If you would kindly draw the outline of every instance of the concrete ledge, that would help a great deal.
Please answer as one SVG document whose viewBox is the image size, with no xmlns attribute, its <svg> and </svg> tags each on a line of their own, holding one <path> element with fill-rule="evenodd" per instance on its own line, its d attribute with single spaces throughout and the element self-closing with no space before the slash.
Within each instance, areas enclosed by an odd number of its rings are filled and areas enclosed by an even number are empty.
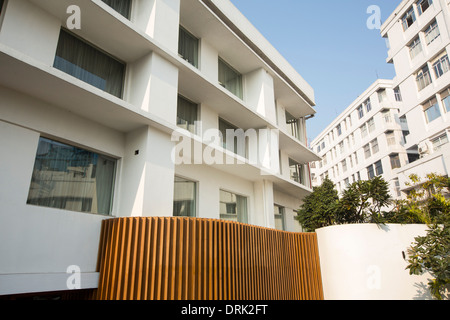
<svg viewBox="0 0 450 320">
<path fill-rule="evenodd" d="M 22 274 L 0 274 L 0 295 L 9 295 L 39 292 L 62 291 L 81 289 L 94 289 L 98 287 L 99 273 L 95 272 L 91 273 L 81 273 L 77 274 L 73 273 L 66 273 Z M 73 288 L 74 284 L 78 285 L 75 289 Z"/>
</svg>

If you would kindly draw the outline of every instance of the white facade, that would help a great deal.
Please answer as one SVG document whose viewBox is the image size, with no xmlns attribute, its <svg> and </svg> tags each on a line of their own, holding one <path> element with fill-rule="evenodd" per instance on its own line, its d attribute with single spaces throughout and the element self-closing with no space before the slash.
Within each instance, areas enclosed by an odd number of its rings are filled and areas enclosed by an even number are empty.
<svg viewBox="0 0 450 320">
<path fill-rule="evenodd" d="M 407 164 L 413 155 L 408 155 L 404 146 L 404 136 L 409 131 L 406 125 L 399 115 L 401 97 L 393 91 L 392 80 L 377 80 L 348 107 L 317 137 L 313 140 L 311 147 L 323 158 L 312 165 L 313 185 L 320 185 L 327 176 L 335 183 L 339 192 L 343 192 L 347 185 L 360 180 L 366 180 L 374 176 L 381 175 L 390 185 L 393 196 L 398 196 L 398 186 L 397 173 L 399 169 Z"/>
<path fill-rule="evenodd" d="M 403 0 L 381 27 L 381 35 L 388 39 L 389 47 L 387 62 L 394 64 L 396 75 L 393 81 L 393 86 L 399 88 L 403 97 L 403 101 L 400 108 L 400 115 L 406 118 L 410 133 L 406 138 L 405 148 L 409 151 L 415 151 L 420 153 L 420 160 L 403 167 L 397 172 L 403 192 L 409 188 L 405 184 L 410 174 L 415 173 L 422 177 L 430 173 L 448 175 L 449 161 L 449 151 L 448 147 L 450 124 L 450 99 L 447 92 L 450 85 L 450 78 L 448 53 L 450 49 L 450 10 L 448 1 L 442 0 L 425 0 L 421 1 Z"/>
<path fill-rule="evenodd" d="M 196 218 L 221 218 L 221 209 L 232 214 L 241 210 L 247 223 L 290 231 L 302 231 L 294 217 L 303 197 L 311 192 L 308 163 L 320 158 L 306 147 L 305 119 L 314 113 L 314 91 L 228 0 L 132 0 L 128 18 L 100 0 L 49 0 L 5 0 L 1 9 L 0 24 L 0 145 L 2 151 L 0 177 L 0 295 L 65 289 L 69 266 L 77 266 L 82 274 L 81 288 L 96 287 L 96 263 L 101 221 L 111 217 L 134 216 L 173 216 L 175 207 L 182 212 L 189 203 Z M 81 41 L 100 51 L 125 67 L 121 87 L 104 83 L 93 71 L 77 73 L 81 67 L 66 62 L 70 55 L 60 43 L 65 29 L 72 36 L 66 36 L 67 41 Z M 220 141 L 204 139 L 211 129 L 219 129 L 222 121 L 248 131 L 269 132 L 273 139 L 263 147 L 268 149 L 261 162 L 255 163 L 223 148 Z M 241 75 L 242 97 L 219 84 L 219 60 L 223 60 Z M 199 40 L 196 67 L 178 52 L 180 25 Z M 196 122 L 191 132 L 179 128 L 192 128 L 180 122 L 179 95 L 197 105 Z M 227 164 L 198 162 L 196 156 L 200 150 L 234 162 Z M 181 164 L 175 164 L 173 155 L 180 153 L 181 140 L 191 143 L 193 154 L 183 151 Z M 264 135 L 244 145 L 248 151 L 260 148 Z M 77 11 L 81 20 L 80 29 L 70 29 L 68 23 L 76 22 Z M 179 189 L 175 184 L 176 178 L 192 187 Z M 230 195 L 234 202 L 227 202 L 223 194 Z M 112 170 L 100 166 L 114 163 Z M 74 183 L 83 183 L 83 188 L 74 187 Z M 80 192 L 91 193 L 80 199 Z M 63 71 L 61 65 L 75 74 Z"/>
</svg>

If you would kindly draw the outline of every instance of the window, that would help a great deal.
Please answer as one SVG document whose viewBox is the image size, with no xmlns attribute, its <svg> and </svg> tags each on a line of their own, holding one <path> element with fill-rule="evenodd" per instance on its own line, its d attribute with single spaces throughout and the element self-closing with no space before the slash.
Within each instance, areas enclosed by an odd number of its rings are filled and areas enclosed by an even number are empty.
<svg viewBox="0 0 450 320">
<path fill-rule="evenodd" d="M 277 205 L 274 205 L 274 209 L 275 225 L 275 229 L 283 231 L 284 229 L 285 231 L 285 224 L 284 220 L 285 212 L 285 208 L 281 206 Z"/>
<path fill-rule="evenodd" d="M 413 59 L 420 53 L 422 52 L 422 47 L 419 36 L 418 38 L 417 36 L 409 45 L 408 47 L 409 47 L 410 58 Z"/>
<path fill-rule="evenodd" d="M 397 102 L 401 102 L 402 101 L 402 97 L 401 92 L 399 87 L 395 87 L 397 88 L 394 88 L 394 93 L 395 99 Z"/>
<path fill-rule="evenodd" d="M 181 128 L 185 129 L 192 133 L 196 133 L 195 123 L 198 119 L 198 105 L 190 101 L 183 97 L 179 96 L 178 95 L 177 116 L 177 126 Z"/>
<path fill-rule="evenodd" d="M 444 108 L 447 111 L 445 112 L 450 112 L 450 88 L 447 88 L 447 89 L 440 93 L 440 97 L 441 97 Z"/>
<path fill-rule="evenodd" d="M 355 160 L 355 164 L 358 165 L 358 159 L 357 152 L 355 152 L 354 155 Z"/>
<path fill-rule="evenodd" d="M 223 148 L 240 155 L 245 157 L 246 151 L 245 145 L 240 145 L 243 143 L 245 144 L 245 140 L 238 139 L 238 135 L 237 132 L 238 128 L 222 119 L 219 118 L 219 130 L 222 135 L 222 146 Z M 232 140 L 229 138 L 233 138 Z"/>
<path fill-rule="evenodd" d="M 358 116 L 360 120 L 364 115 L 364 112 L 363 107 L 362 105 L 358 107 L 357 110 Z"/>
<path fill-rule="evenodd" d="M 420 0 L 418 1 L 417 2 L 417 6 L 419 14 L 420 15 L 422 15 L 432 4 L 433 3 L 432 0 Z"/>
<path fill-rule="evenodd" d="M 367 167 L 367 174 L 369 179 L 373 179 L 375 176 L 373 165 L 369 165 L 371 166 Z"/>
<path fill-rule="evenodd" d="M 367 144 L 362 148 L 364 149 L 365 159 L 367 159 L 371 157 L 371 151 L 370 146 L 371 145 Z"/>
<path fill-rule="evenodd" d="M 242 75 L 235 70 L 228 64 L 223 60 L 219 57 L 219 84 L 235 95 L 241 99 L 243 98 Z"/>
<path fill-rule="evenodd" d="M 445 133 L 440 136 L 431 140 L 432 145 L 433 143 L 433 147 L 434 151 L 436 151 L 440 150 L 442 146 L 448 143 L 449 141 L 448 137 L 446 133 Z"/>
<path fill-rule="evenodd" d="M 299 139 L 299 123 L 298 119 L 297 119 L 288 112 L 286 110 L 286 123 L 288 126 L 288 130 L 291 135 L 296 138 Z M 319 147 L 320 149 L 320 145 L 319 143 Z"/>
<path fill-rule="evenodd" d="M 360 127 L 361 135 L 362 138 L 364 138 L 368 135 L 367 126 L 365 123 L 364 125 Z"/>
<path fill-rule="evenodd" d="M 291 159 L 289 159 L 290 177 L 290 179 L 298 183 L 305 185 L 305 177 L 304 166 L 295 161 Z"/>
<path fill-rule="evenodd" d="M 368 130 L 370 134 L 371 133 L 375 130 L 375 125 L 374 118 L 372 118 L 367 122 L 368 126 Z"/>
<path fill-rule="evenodd" d="M 345 148 L 344 143 L 343 141 L 339 143 L 339 147 L 340 153 L 341 155 L 345 153 Z"/>
<path fill-rule="evenodd" d="M 392 154 L 394 155 L 390 155 L 390 161 L 392 170 L 393 169 L 400 168 L 401 166 L 401 164 L 399 154 Z"/>
<path fill-rule="evenodd" d="M 116 165 L 116 160 L 96 153 L 41 137 L 39 141 L 28 197 L 27 204 L 74 211 L 107 215 L 111 215 Z"/>
<path fill-rule="evenodd" d="M 392 118 L 390 110 L 383 110 L 382 113 L 382 117 L 385 123 L 393 123 Z"/>
<path fill-rule="evenodd" d="M 374 154 L 378 153 L 379 149 L 379 147 L 377 139 L 373 139 L 375 140 L 371 141 L 372 154 Z"/>
<path fill-rule="evenodd" d="M 340 124 L 336 127 L 338 136 L 339 136 L 343 133 L 342 132 L 341 124 Z"/>
<path fill-rule="evenodd" d="M 54 67 L 98 88 L 120 98 L 122 98 L 125 69 L 125 65 L 114 58 L 68 32 L 61 29 L 54 63 Z"/>
<path fill-rule="evenodd" d="M 375 163 L 375 171 L 377 176 L 382 175 L 383 173 L 383 169 L 381 160 L 380 160 Z"/>
<path fill-rule="evenodd" d="M 347 162 L 345 158 L 341 163 L 342 167 L 344 173 L 347 172 Z"/>
<path fill-rule="evenodd" d="M 377 92 L 379 103 L 382 103 L 387 100 L 387 94 L 385 89 L 382 89 Z"/>
<path fill-rule="evenodd" d="M 425 104 L 423 106 L 426 119 L 427 123 L 429 123 L 441 117 L 441 115 L 439 105 L 436 98 L 433 98 Z"/>
<path fill-rule="evenodd" d="M 430 25 L 425 31 L 425 37 L 427 45 L 431 44 L 434 40 L 440 36 L 440 34 L 438 26 L 436 21 L 430 24 Z"/>
<path fill-rule="evenodd" d="M 393 131 L 390 131 L 386 133 L 386 137 L 388 146 L 392 146 L 396 145 L 396 141 L 395 134 Z"/>
<path fill-rule="evenodd" d="M 425 66 L 417 73 L 416 80 L 418 87 L 419 91 L 420 91 L 432 83 L 431 75 L 429 71 L 428 66 Z"/>
<path fill-rule="evenodd" d="M 101 0 L 108 5 L 116 11 L 125 17 L 125 18 L 130 19 L 131 11 L 131 0 Z"/>
<path fill-rule="evenodd" d="M 197 183 L 192 181 L 187 180 L 179 177 L 175 177 L 174 192 L 173 215 L 175 217 L 196 217 Z"/>
<path fill-rule="evenodd" d="M 408 11 L 402 18 L 402 23 L 404 31 L 405 31 L 415 22 L 416 18 L 413 7 L 411 7 Z"/>
<path fill-rule="evenodd" d="M 199 44 L 199 40 L 185 29 L 180 26 L 179 31 L 179 42 L 178 51 L 179 55 L 189 63 L 198 69 L 198 58 Z"/>
<path fill-rule="evenodd" d="M 442 75 L 448 71 L 449 71 L 450 68 L 450 64 L 447 53 L 446 55 L 445 53 L 444 55 L 440 57 L 433 62 L 433 69 L 437 78 L 441 77 Z"/>
<path fill-rule="evenodd" d="M 227 191 L 220 190 L 220 219 L 238 222 L 244 223 L 248 223 L 247 210 L 247 198 Z"/>
</svg>

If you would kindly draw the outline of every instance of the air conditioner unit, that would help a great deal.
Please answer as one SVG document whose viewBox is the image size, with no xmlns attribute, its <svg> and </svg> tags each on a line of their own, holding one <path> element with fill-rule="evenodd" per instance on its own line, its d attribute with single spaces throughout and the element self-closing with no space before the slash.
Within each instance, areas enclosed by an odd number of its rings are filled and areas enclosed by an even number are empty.
<svg viewBox="0 0 450 320">
<path fill-rule="evenodd" d="M 426 155 L 431 153 L 433 148 L 432 144 L 428 141 L 422 141 L 418 146 L 418 150 L 420 155 Z"/>
</svg>

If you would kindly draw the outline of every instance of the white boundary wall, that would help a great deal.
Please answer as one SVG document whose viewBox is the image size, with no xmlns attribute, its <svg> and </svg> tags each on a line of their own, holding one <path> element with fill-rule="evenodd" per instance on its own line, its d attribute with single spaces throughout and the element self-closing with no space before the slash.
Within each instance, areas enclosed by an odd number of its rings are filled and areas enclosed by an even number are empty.
<svg viewBox="0 0 450 320">
<path fill-rule="evenodd" d="M 408 262 L 403 259 L 402 250 L 407 254 L 407 250 L 414 241 L 414 237 L 426 235 L 427 225 L 405 225 L 391 224 L 387 225 L 365 224 L 353 224 L 327 227 L 316 230 L 317 233 L 325 300 L 416 300 L 432 299 L 428 289 L 429 274 L 420 276 L 410 275 L 407 268 Z"/>
</svg>

